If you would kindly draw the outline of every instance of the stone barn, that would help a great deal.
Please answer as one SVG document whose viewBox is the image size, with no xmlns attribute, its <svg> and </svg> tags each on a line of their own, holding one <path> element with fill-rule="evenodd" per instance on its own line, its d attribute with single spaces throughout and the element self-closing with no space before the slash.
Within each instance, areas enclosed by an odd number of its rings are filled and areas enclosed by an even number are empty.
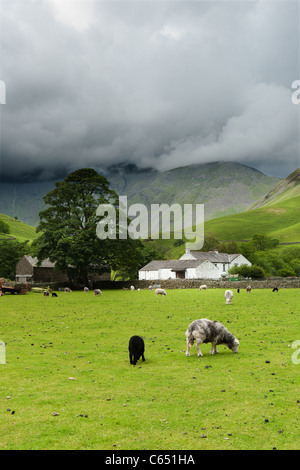
<svg viewBox="0 0 300 470">
<path fill-rule="evenodd" d="M 17 263 L 16 268 L 16 282 L 25 283 L 38 283 L 42 282 L 47 283 L 53 282 L 64 283 L 68 283 L 68 279 L 67 275 L 58 270 L 55 269 L 55 264 L 48 259 L 42 261 L 38 267 L 38 259 L 29 255 L 24 255 L 22 259 Z M 93 273 L 90 274 L 90 280 L 93 282 L 105 280 L 110 280 L 110 269 L 105 273 L 101 275 Z"/>
</svg>

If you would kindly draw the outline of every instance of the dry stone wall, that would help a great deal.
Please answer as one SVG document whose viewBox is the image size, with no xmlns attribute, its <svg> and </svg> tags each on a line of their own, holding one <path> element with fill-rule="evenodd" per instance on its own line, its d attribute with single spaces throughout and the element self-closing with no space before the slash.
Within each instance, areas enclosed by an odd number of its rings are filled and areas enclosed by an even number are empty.
<svg viewBox="0 0 300 470">
<path fill-rule="evenodd" d="M 93 283 L 93 288 L 99 288 L 104 290 L 115 289 L 129 289 L 132 284 L 137 289 L 149 289 L 149 285 L 158 286 L 167 289 L 198 289 L 201 284 L 206 284 L 208 289 L 215 288 L 220 288 L 233 290 L 238 288 L 245 289 L 249 284 L 254 289 L 272 289 L 277 286 L 279 289 L 288 288 L 300 288 L 300 278 L 281 278 L 275 277 L 262 280 L 227 281 L 221 280 L 209 280 L 205 279 L 201 280 L 173 279 L 161 281 L 143 281 L 139 280 L 123 281 L 99 281 Z M 54 291 L 69 285 L 66 283 L 48 283 L 34 283 L 30 285 L 43 287 L 49 285 Z M 68 286 L 74 289 L 83 290 L 83 287 L 75 286 Z"/>
<path fill-rule="evenodd" d="M 111 289 L 124 289 L 128 288 L 132 285 L 137 289 L 148 289 L 150 285 L 157 286 L 167 289 L 185 289 L 196 288 L 198 289 L 201 284 L 207 285 L 207 288 L 244 289 L 249 285 L 254 289 L 262 288 L 271 289 L 275 287 L 282 288 L 300 288 L 300 278 L 270 278 L 262 280 L 247 280 L 239 281 L 209 280 L 205 279 L 201 280 L 174 279 L 159 281 L 144 281 L 138 280 L 122 282 L 118 281 L 99 282 L 96 287 Z"/>
</svg>

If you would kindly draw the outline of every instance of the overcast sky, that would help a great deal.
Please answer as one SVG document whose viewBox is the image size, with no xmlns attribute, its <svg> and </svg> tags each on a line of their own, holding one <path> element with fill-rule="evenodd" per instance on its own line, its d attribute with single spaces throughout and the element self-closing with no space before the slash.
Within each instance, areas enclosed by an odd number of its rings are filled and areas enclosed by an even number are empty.
<svg viewBox="0 0 300 470">
<path fill-rule="evenodd" d="M 277 0 L 251 1 L 176 1 L 26 0 L 1 0 L 1 79 L 6 85 L 6 104 L 1 106 L 1 156 L 0 165 L 2 178 L 40 180 L 54 178 L 80 167 L 91 166 L 98 169 L 121 162 L 135 163 L 138 167 L 153 167 L 163 170 L 194 163 L 221 161 L 237 161 L 254 167 L 270 175 L 284 177 L 299 166 L 299 106 L 291 102 L 291 83 L 300 78 L 299 63 L 300 6 L 298 1 Z"/>
</svg>

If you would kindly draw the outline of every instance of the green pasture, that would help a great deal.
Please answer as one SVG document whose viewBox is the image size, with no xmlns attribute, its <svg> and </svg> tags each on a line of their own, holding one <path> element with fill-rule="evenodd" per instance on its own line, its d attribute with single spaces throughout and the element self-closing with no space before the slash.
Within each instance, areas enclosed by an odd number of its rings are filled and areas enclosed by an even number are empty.
<svg viewBox="0 0 300 470">
<path fill-rule="evenodd" d="M 300 367 L 297 350 L 292 347 L 294 342 L 300 339 L 298 289 L 280 289 L 278 293 L 257 289 L 248 294 L 244 290 L 237 294 L 234 288 L 233 304 L 225 305 L 224 289 L 210 289 L 206 291 L 195 289 L 169 290 L 166 297 L 156 297 L 152 291 L 104 291 L 100 298 L 85 292 L 59 293 L 57 298 L 47 297 L 34 293 L 23 295 L 7 295 L 0 297 L 0 339 L 6 343 L 6 363 L 0 365 L 0 414 L 1 418 L 0 449 L 90 449 L 135 450 L 256 449 L 300 449 Z M 219 354 L 209 356 L 210 344 L 202 345 L 203 357 L 197 359 L 195 345 L 190 358 L 185 355 L 185 332 L 190 321 L 204 317 L 222 322 L 240 341 L 239 353 L 235 354 L 223 346 L 219 346 Z M 146 362 L 139 361 L 136 366 L 129 365 L 128 344 L 130 336 L 135 334 L 144 336 Z"/>
<path fill-rule="evenodd" d="M 299 209 L 300 195 L 291 199 L 285 200 L 278 203 L 241 213 L 206 221 L 205 226 L 205 232 L 214 234 L 218 239 L 231 241 L 236 240 L 249 239 L 256 233 L 265 234 L 272 237 L 277 238 L 282 242 L 299 242 L 299 217 L 298 213 Z"/>
</svg>

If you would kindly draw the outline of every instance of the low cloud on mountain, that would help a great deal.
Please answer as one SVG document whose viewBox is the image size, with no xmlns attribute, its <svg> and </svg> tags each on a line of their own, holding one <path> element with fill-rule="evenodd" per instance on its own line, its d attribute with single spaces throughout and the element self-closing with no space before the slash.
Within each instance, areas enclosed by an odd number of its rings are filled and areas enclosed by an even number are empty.
<svg viewBox="0 0 300 470">
<path fill-rule="evenodd" d="M 24 2 L 5 0 L 1 3 L 2 41 L 1 79 L 6 83 L 6 104 L 1 106 L 1 154 L 0 167 L 2 180 L 44 180 L 56 178 L 78 167 L 92 166 L 98 169 L 124 162 L 164 170 L 189 164 L 219 161 L 237 161 L 254 167 L 270 175 L 284 177 L 299 166 L 299 107 L 291 102 L 291 83 L 299 78 L 299 6 L 298 2 L 258 1 L 242 2 L 212 1 L 124 2 L 49 0 L 32 0 Z"/>
</svg>

